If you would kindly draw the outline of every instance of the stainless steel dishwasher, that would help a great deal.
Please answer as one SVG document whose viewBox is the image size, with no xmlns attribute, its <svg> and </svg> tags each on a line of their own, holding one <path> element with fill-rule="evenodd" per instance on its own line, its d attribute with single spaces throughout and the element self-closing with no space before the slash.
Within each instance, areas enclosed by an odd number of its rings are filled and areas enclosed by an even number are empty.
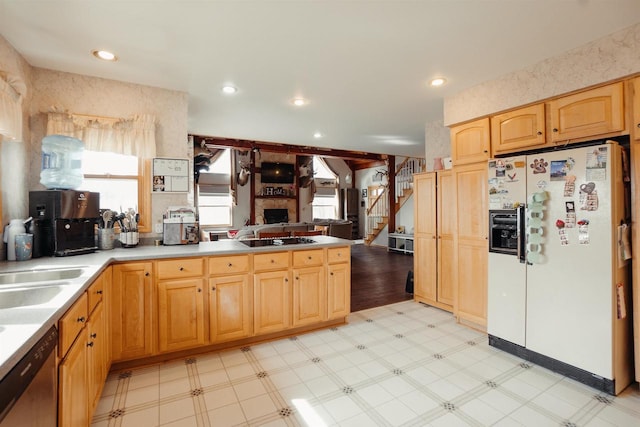
<svg viewBox="0 0 640 427">
<path fill-rule="evenodd" d="M 47 332 L 0 382 L 0 427 L 18 426 L 23 427 L 55 427 L 57 423 L 57 392 L 56 351 L 58 339 L 58 331 L 54 325 Z"/>
</svg>

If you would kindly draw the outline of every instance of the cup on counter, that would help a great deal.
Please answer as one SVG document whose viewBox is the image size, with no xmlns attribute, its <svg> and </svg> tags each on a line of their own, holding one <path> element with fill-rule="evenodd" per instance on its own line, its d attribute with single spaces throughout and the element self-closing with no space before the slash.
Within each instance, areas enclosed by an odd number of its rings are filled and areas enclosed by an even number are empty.
<svg viewBox="0 0 640 427">
<path fill-rule="evenodd" d="M 17 261 L 23 261 L 31 259 L 32 257 L 33 235 L 26 233 L 20 233 L 15 235 L 15 252 Z"/>
<path fill-rule="evenodd" d="M 98 250 L 109 250 L 114 248 L 115 233 L 113 228 L 98 228 Z"/>
</svg>

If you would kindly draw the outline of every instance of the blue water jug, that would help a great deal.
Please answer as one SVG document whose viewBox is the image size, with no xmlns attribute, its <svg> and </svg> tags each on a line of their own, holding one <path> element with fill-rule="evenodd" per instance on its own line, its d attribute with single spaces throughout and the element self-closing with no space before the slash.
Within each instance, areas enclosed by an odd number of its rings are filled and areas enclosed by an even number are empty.
<svg viewBox="0 0 640 427">
<path fill-rule="evenodd" d="M 84 148 L 84 144 L 80 139 L 62 135 L 50 135 L 43 138 L 42 143 L 42 167 L 40 175 L 40 183 L 44 185 L 47 189 L 78 189 L 82 184 L 83 178 L 82 167 L 82 157 Z"/>
</svg>

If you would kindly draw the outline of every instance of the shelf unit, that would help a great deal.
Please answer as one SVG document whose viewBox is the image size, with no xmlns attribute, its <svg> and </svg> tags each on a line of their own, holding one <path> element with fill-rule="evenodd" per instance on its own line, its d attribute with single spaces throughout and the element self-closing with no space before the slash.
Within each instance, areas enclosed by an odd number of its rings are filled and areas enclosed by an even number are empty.
<svg viewBox="0 0 640 427">
<path fill-rule="evenodd" d="M 389 233 L 388 238 L 388 251 L 394 251 L 403 253 L 408 254 L 413 254 L 414 242 L 414 236 L 409 234 Z"/>
</svg>

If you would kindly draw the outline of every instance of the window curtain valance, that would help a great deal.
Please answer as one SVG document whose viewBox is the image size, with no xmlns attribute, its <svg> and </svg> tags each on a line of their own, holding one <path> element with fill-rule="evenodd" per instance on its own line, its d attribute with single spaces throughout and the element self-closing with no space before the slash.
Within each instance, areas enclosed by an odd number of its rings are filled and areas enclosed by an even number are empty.
<svg viewBox="0 0 640 427">
<path fill-rule="evenodd" d="M 47 135 L 59 134 L 74 137 L 83 141 L 87 150 L 105 152 L 112 152 L 127 155 L 131 155 L 141 158 L 150 159 L 156 157 L 156 144 L 155 139 L 156 121 L 154 115 L 137 115 L 129 119 L 101 117 L 66 113 L 49 112 L 47 123 Z"/>
<path fill-rule="evenodd" d="M 24 89 L 20 82 L 9 77 L 4 73 L 0 71 L 0 139 L 22 141 L 22 100 L 23 96 L 20 89 Z"/>
</svg>

